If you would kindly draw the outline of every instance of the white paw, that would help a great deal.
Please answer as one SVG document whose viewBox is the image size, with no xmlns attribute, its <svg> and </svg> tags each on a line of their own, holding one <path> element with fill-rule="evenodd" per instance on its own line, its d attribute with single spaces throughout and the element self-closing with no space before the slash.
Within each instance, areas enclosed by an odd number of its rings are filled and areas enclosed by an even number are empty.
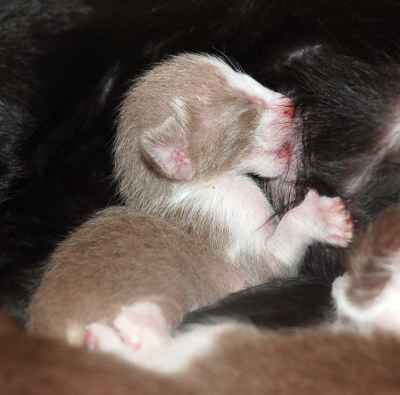
<svg viewBox="0 0 400 395">
<path fill-rule="evenodd" d="M 156 349 L 161 347 L 170 340 L 169 328 L 160 308 L 156 304 L 144 302 L 142 303 L 136 303 L 128 307 L 123 307 L 111 325 L 106 325 L 102 323 L 94 323 L 87 326 L 84 337 L 84 343 L 89 350 L 98 351 L 114 354 L 128 361 L 140 364 L 150 354 Z"/>
<path fill-rule="evenodd" d="M 340 329 L 347 328 L 356 329 L 362 333 L 366 333 L 376 330 L 381 330 L 394 333 L 398 336 L 400 332 L 400 317 L 399 313 L 400 299 L 400 274 L 394 272 L 392 276 L 383 289 L 374 298 L 365 300 L 364 303 L 356 303 L 349 297 L 348 292 L 353 286 L 351 277 L 347 274 L 337 278 L 333 284 L 332 291 L 332 296 L 335 302 L 337 318 L 336 327 Z"/>
<path fill-rule="evenodd" d="M 83 340 L 84 344 L 88 349 L 92 351 L 111 352 L 115 353 L 119 352 L 123 348 L 125 348 L 125 346 L 115 330 L 115 329 L 105 324 L 96 322 L 91 324 L 86 327 Z"/>
<path fill-rule="evenodd" d="M 121 311 L 114 321 L 113 325 L 125 343 L 133 350 L 138 353 L 142 353 L 160 346 L 169 338 L 169 328 L 166 320 L 163 315 L 161 310 L 158 305 L 148 302 L 136 303 L 130 306 L 121 308 Z"/>
<path fill-rule="evenodd" d="M 342 247 L 346 247 L 351 242 L 353 235 L 353 225 L 351 217 L 341 198 L 337 197 L 333 198 L 320 196 L 316 191 L 310 190 L 306 195 L 305 199 L 299 207 L 298 213 L 302 213 L 301 214 L 304 225 L 308 227 L 308 230 L 313 238 L 319 241 Z"/>
</svg>

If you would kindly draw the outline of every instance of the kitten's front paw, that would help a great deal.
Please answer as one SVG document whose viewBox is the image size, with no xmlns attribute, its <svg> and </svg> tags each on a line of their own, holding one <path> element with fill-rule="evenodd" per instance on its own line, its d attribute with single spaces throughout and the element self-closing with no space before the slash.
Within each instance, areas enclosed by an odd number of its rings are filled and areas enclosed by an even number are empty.
<svg viewBox="0 0 400 395">
<path fill-rule="evenodd" d="M 321 196 L 314 190 L 310 190 L 307 194 L 303 202 L 299 207 L 304 216 L 303 219 L 306 226 L 308 227 L 312 237 L 318 241 L 342 247 L 346 247 L 351 242 L 353 235 L 353 224 L 350 213 L 346 208 L 341 198 L 337 197 L 333 198 Z"/>
</svg>

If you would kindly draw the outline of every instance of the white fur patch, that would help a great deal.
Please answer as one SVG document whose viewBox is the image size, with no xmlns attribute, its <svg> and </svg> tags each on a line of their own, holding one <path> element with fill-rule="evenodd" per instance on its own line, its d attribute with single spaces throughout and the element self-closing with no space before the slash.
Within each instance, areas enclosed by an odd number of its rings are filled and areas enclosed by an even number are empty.
<svg viewBox="0 0 400 395">
<path fill-rule="evenodd" d="M 232 241 L 232 246 L 230 250 L 230 254 L 233 260 L 238 254 L 251 250 L 265 250 L 266 240 L 273 231 L 274 225 L 269 228 L 264 226 L 274 211 L 258 186 L 247 176 L 228 174 L 208 181 L 193 183 L 188 183 L 177 186 L 170 200 L 170 205 L 184 207 L 191 210 L 193 216 L 200 215 L 205 218 L 210 218 L 211 225 L 218 226 L 224 225 L 230 230 Z"/>
<path fill-rule="evenodd" d="M 347 298 L 347 291 L 351 283 L 349 275 L 346 274 L 335 280 L 332 290 L 332 295 L 335 301 L 339 322 L 338 324 L 340 328 L 340 322 L 342 318 L 349 320 L 356 328 L 363 332 L 369 332 L 375 329 L 381 329 L 400 334 L 400 271 L 396 270 L 380 294 L 368 304 L 364 305 L 357 305 Z"/>
<path fill-rule="evenodd" d="M 238 324 L 230 323 L 225 324 L 221 324 L 209 326 L 198 326 L 194 327 L 188 332 L 180 334 L 162 347 L 154 351 L 152 355 L 140 362 L 136 361 L 134 364 L 142 368 L 158 372 L 159 373 L 168 375 L 185 372 L 195 360 L 203 358 L 215 351 L 220 337 L 236 329 Z"/>
<path fill-rule="evenodd" d="M 180 97 L 174 97 L 171 102 L 171 106 L 173 109 L 175 113 L 176 119 L 182 125 L 186 125 L 188 122 L 188 113 L 186 104 L 184 100 Z"/>
<path fill-rule="evenodd" d="M 212 56 L 203 57 L 204 60 L 218 69 L 231 87 L 240 91 L 251 97 L 256 96 L 262 98 L 267 102 L 279 100 L 283 97 L 282 95 L 265 87 L 246 73 L 240 72 L 233 70 L 230 66 L 220 59 L 216 57 Z"/>
<path fill-rule="evenodd" d="M 81 325 L 73 324 L 69 324 L 71 325 L 67 325 L 66 332 L 66 337 L 68 344 L 72 345 L 73 346 L 80 346 L 82 342 L 82 338 L 83 336 L 84 330 Z"/>
</svg>

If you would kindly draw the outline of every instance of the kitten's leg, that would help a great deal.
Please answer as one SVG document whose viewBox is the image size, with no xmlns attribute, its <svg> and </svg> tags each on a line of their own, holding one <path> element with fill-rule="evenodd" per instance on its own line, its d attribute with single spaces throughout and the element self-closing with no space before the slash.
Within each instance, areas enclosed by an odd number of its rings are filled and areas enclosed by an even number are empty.
<svg viewBox="0 0 400 395">
<path fill-rule="evenodd" d="M 86 348 L 92 351 L 98 351 L 113 354 L 127 361 L 131 361 L 133 352 L 130 347 L 123 342 L 115 328 L 102 323 L 92 323 L 86 327 L 83 341 Z"/>
<path fill-rule="evenodd" d="M 137 352 L 130 347 L 129 337 L 133 334 L 124 323 L 124 333 L 125 341 L 121 340 L 120 333 L 112 327 L 103 326 L 96 324 L 92 328 L 93 330 L 92 337 L 96 338 L 96 347 L 92 349 L 113 354 L 120 358 L 137 366 L 163 374 L 175 374 L 186 370 L 197 359 L 206 357 L 217 349 L 219 339 L 226 334 L 239 330 L 242 328 L 250 332 L 256 329 L 249 325 L 238 324 L 230 322 L 213 325 L 202 325 L 191 327 L 189 331 L 178 333 L 176 337 L 171 337 L 170 334 L 159 333 L 159 340 L 157 346 L 147 348 L 146 352 Z M 130 321 L 131 317 L 125 317 Z"/>
<path fill-rule="evenodd" d="M 347 262 L 348 272 L 334 281 L 332 295 L 336 305 L 337 315 L 337 326 L 341 328 L 345 327 L 356 328 L 364 332 L 376 329 L 388 330 L 400 334 L 400 207 L 395 207 L 386 210 L 368 229 L 357 242 Z"/>
<path fill-rule="evenodd" d="M 136 365 L 163 374 L 174 374 L 182 372 L 190 368 L 191 364 L 200 359 L 206 358 L 214 352 L 218 352 L 218 346 L 220 339 L 224 336 L 239 330 L 243 327 L 251 332 L 254 328 L 252 326 L 230 322 L 226 323 L 221 323 L 214 325 L 202 325 L 191 327 L 188 332 L 178 333 L 176 337 L 171 338 L 169 342 L 165 342 L 160 348 L 152 350 L 151 354 L 147 355 L 146 358 L 139 358 L 132 362 Z"/>
<path fill-rule="evenodd" d="M 379 329 L 392 332 L 398 334 L 400 333 L 400 272 L 387 273 L 383 272 L 371 276 L 365 275 L 363 279 L 355 279 L 351 274 L 346 274 L 336 279 L 333 285 L 332 294 L 336 306 L 337 320 L 336 325 L 339 329 L 344 328 L 351 328 L 356 329 L 362 332 L 369 332 L 372 330 Z M 365 282 L 361 289 L 358 283 L 360 281 Z"/>
<path fill-rule="evenodd" d="M 170 340 L 170 329 L 164 316 L 160 308 L 157 304 L 149 302 L 139 302 L 127 307 L 123 307 L 111 325 L 107 325 L 99 323 L 94 323 L 88 326 L 85 333 L 84 342 L 89 349 L 112 353 L 128 361 L 132 362 L 143 359 L 151 352 L 158 349 Z"/>
<path fill-rule="evenodd" d="M 352 238 L 353 228 L 351 217 L 340 198 L 332 198 L 320 196 L 317 192 L 310 190 L 301 204 L 288 212 L 279 223 L 274 233 L 267 241 L 267 248 L 270 253 L 291 270 L 297 270 L 297 264 L 301 259 L 307 247 L 314 241 L 322 242 L 341 247 L 346 247 L 350 242 Z"/>
</svg>

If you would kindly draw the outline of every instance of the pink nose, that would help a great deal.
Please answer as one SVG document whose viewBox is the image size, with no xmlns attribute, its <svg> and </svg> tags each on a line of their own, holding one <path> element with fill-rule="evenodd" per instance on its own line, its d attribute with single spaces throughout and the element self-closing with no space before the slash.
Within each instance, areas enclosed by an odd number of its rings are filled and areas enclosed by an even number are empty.
<svg viewBox="0 0 400 395">
<path fill-rule="evenodd" d="M 284 98 L 286 99 L 282 99 L 279 104 L 280 110 L 281 115 L 292 120 L 294 116 L 294 108 L 292 100 L 288 98 Z"/>
<path fill-rule="evenodd" d="M 289 108 L 285 108 L 283 112 L 283 115 L 291 119 L 293 119 L 294 115 L 294 108 L 292 107 L 287 107 Z"/>
<path fill-rule="evenodd" d="M 280 116 L 287 118 L 290 120 L 292 120 L 294 116 L 294 108 L 292 100 L 287 97 L 284 97 L 277 102 L 276 107 L 277 110 Z"/>
</svg>

